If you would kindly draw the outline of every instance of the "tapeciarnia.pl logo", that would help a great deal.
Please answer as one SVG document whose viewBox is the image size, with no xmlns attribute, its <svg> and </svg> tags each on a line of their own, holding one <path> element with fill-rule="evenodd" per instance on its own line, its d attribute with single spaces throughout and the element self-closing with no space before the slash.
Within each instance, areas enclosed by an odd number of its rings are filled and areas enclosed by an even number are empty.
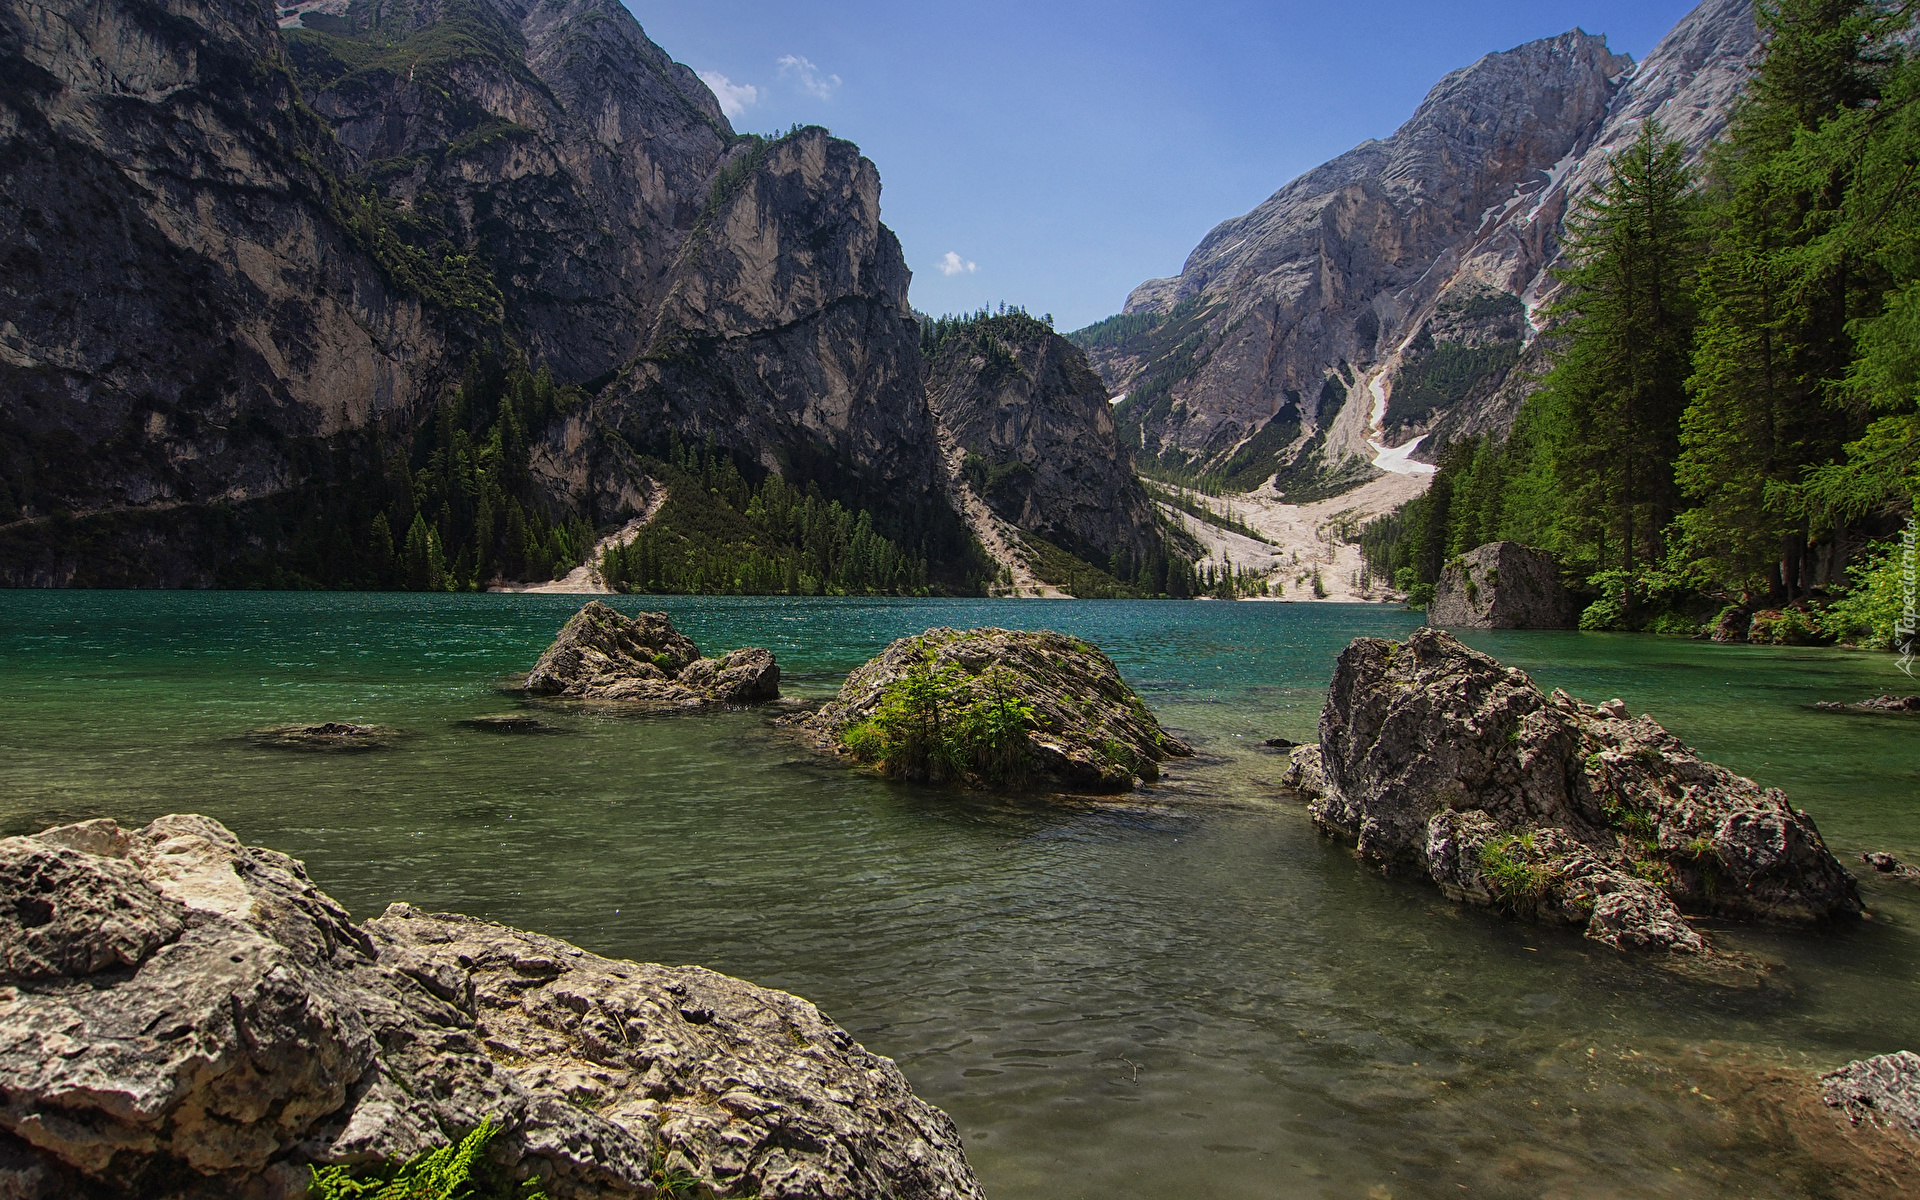
<svg viewBox="0 0 1920 1200">
<path fill-rule="evenodd" d="M 1902 536 L 1902 561 L 1901 584 L 1902 613 L 1896 622 L 1895 633 L 1901 656 L 1897 666 L 1911 678 L 1914 676 L 1915 651 L 1915 634 L 1920 631 L 1920 600 L 1916 596 L 1916 518 L 1910 518 Z"/>
</svg>

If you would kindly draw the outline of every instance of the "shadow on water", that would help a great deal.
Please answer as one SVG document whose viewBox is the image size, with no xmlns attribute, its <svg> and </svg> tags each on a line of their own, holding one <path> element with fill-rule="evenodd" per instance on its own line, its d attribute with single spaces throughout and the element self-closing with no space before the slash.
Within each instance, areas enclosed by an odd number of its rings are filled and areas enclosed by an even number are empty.
<svg viewBox="0 0 1920 1200">
<path fill-rule="evenodd" d="M 1874 920 L 1812 931 L 1719 930 L 1723 944 L 1778 965 L 1761 988 L 1706 986 L 1559 932 L 1448 904 L 1430 888 L 1366 871 L 1273 784 L 1286 761 L 1265 739 L 1311 741 L 1335 654 L 1355 635 L 1405 636 L 1417 614 L 1339 605 L 615 598 L 622 610 L 662 609 L 707 650 L 761 643 L 779 656 L 788 693 L 817 701 L 890 639 L 937 625 L 1051 627 L 1100 644 L 1198 753 L 1131 798 L 1061 801 L 902 787 L 803 751 L 754 710 L 632 717 L 505 703 L 493 683 L 527 667 L 578 603 L 573 597 L 126 593 L 0 593 L 0 824 L 13 833 L 98 814 L 131 822 L 193 809 L 306 860 L 316 881 L 364 917 L 396 898 L 539 929 L 610 955 L 706 965 L 807 996 L 907 1071 L 919 1091 L 954 1114 L 991 1197 L 1713 1197 L 1821 1195 L 1784 1118 L 1807 1072 L 1920 1041 L 1920 888 L 1866 879 Z M 1774 650 L 1613 635 L 1494 633 L 1469 639 L 1552 686 L 1652 713 L 1708 756 L 1788 792 L 1844 855 L 1872 847 L 1920 859 L 1919 751 L 1904 725 L 1807 709 L 1892 690 L 1890 659 L 1831 650 Z M 352 756 L 274 754 L 244 743 L 248 729 L 330 719 L 411 730 L 395 750 Z M 567 737 L 507 737 L 460 723 L 507 712 L 529 712 Z"/>
</svg>

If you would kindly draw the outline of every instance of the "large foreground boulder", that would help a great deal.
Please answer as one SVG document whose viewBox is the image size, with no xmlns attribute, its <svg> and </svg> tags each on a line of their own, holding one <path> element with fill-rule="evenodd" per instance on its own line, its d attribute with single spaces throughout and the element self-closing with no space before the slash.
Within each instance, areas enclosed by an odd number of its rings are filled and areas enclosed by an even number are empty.
<svg viewBox="0 0 1920 1200">
<path fill-rule="evenodd" d="M 1189 746 L 1165 731 L 1106 655 L 1084 640 L 1052 632 L 935 628 L 917 636 L 899 639 L 850 675 L 834 701 L 792 723 L 817 744 L 873 764 L 890 776 L 923 782 L 952 782 L 981 787 L 1029 787 L 1097 793 L 1126 792 L 1140 779 L 1157 779 L 1159 762 L 1193 754 Z"/>
<path fill-rule="evenodd" d="M 1318 755 L 1297 755 L 1296 761 L 1319 768 L 1317 787 L 1306 768 L 1293 774 L 1296 785 L 1315 793 L 1310 812 L 1321 829 L 1355 841 L 1360 858 L 1384 870 L 1424 873 L 1455 899 L 1505 907 L 1523 916 L 1584 926 L 1587 936 L 1611 945 L 1700 953 L 1709 947 L 1682 912 L 1804 924 L 1861 910 L 1856 881 L 1826 848 L 1810 816 L 1789 806 L 1784 795 L 1703 760 L 1649 717 L 1631 718 L 1619 700 L 1595 708 L 1558 691 L 1547 697 L 1525 676 L 1435 630 L 1422 628 L 1407 643 L 1358 638 L 1340 656 L 1321 718 Z"/>
<path fill-rule="evenodd" d="M 303 1196 L 312 1164 L 362 1164 L 421 1155 L 491 1121 L 501 1129 L 486 1149 L 496 1169 L 540 1184 L 551 1199 L 639 1200 L 665 1194 L 764 1198 L 972 1198 L 980 1195 L 951 1120 L 915 1096 L 892 1061 L 870 1053 L 805 1000 L 702 969 L 607 960 L 552 938 L 398 904 L 362 926 L 311 883 L 297 860 L 247 846 L 207 817 L 171 815 L 135 832 L 101 819 L 0 842 L 0 1197 L 33 1200 L 58 1197 L 275 1198 Z"/>
<path fill-rule="evenodd" d="M 1574 629 L 1578 611 L 1572 594 L 1560 583 L 1558 567 L 1550 556 L 1509 540 L 1482 545 L 1445 564 L 1427 611 L 1430 624 L 1443 627 L 1494 629 Z"/>
<path fill-rule="evenodd" d="M 642 612 L 630 619 L 598 600 L 589 602 L 569 620 L 526 678 L 523 687 L 530 694 L 557 698 L 635 702 L 664 707 L 698 707 L 713 704 L 751 704 L 779 699 L 779 669 L 772 653 L 758 646 L 730 651 L 718 658 L 703 658 L 694 643 L 676 630 L 666 614 Z"/>
</svg>

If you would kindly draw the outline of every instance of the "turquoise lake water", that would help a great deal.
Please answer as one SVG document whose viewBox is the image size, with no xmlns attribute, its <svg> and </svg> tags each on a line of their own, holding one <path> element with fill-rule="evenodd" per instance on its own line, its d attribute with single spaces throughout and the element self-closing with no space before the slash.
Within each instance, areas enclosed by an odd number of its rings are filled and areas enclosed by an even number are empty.
<svg viewBox="0 0 1920 1200">
<path fill-rule="evenodd" d="M 579 597 L 0 591 L 0 832 L 17 833 L 96 815 L 135 824 L 170 811 L 201 811 L 305 861 L 318 884 L 365 917 L 397 898 L 541 930 L 610 956 L 704 965 L 811 998 L 953 1115 L 992 1200 L 1078 1198 L 1806 1196 L 1799 1170 L 1728 1102 L 1690 1089 L 1697 1065 L 1755 1063 L 1810 1070 L 1920 1043 L 1920 890 L 1865 880 L 1872 920 L 1808 932 L 1715 929 L 1717 940 L 1779 964 L 1770 987 L 1737 991 L 1691 982 L 1576 937 L 1448 904 L 1431 888 L 1366 872 L 1272 784 L 1285 760 L 1259 743 L 1274 735 L 1311 741 L 1334 656 L 1355 635 L 1404 636 L 1420 617 L 1387 607 L 1242 603 L 789 600 L 617 597 L 615 607 L 663 609 L 707 651 L 766 644 L 781 660 L 787 694 L 821 698 L 891 638 L 938 625 L 1060 629 L 1099 643 L 1165 721 L 1201 751 L 1152 789 L 1120 802 L 1063 802 L 910 789 L 820 760 L 774 731 L 766 711 L 640 718 L 545 710 L 558 734 L 508 737 L 459 726 L 462 718 L 517 709 L 494 681 L 529 667 Z M 1844 859 L 1870 848 L 1920 860 L 1920 740 L 1906 719 L 1820 714 L 1811 702 L 1914 689 L 1888 657 L 1835 650 L 1733 647 L 1632 635 L 1485 633 L 1467 639 L 1552 687 L 1650 712 L 1709 757 L 1790 793 Z M 397 749 L 354 756 L 294 754 L 251 745 L 249 728 L 321 720 L 377 721 L 408 731 Z"/>
</svg>

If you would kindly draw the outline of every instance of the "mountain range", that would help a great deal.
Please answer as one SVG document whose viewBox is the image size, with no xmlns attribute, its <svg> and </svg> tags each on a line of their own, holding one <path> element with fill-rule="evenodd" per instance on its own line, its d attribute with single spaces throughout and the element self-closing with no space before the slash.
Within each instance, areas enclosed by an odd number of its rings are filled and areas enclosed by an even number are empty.
<svg viewBox="0 0 1920 1200">
<path fill-rule="evenodd" d="M 1655 116 L 1697 154 L 1723 125 L 1756 43 L 1749 0 L 1706 0 L 1640 65 L 1579 30 L 1488 57 L 1443 79 L 1404 127 L 1306 174 L 1204 239 L 1177 278 L 1142 283 L 1119 316 L 1066 337 L 1016 309 L 935 322 L 913 311 L 901 243 L 881 220 L 880 172 L 854 145 L 813 126 L 766 137 L 736 132 L 703 82 L 652 42 L 619 0 L 304 0 L 276 9 L 251 0 L 0 0 L 0 584 L 12 586 L 509 585 L 589 558 L 593 539 L 671 518 L 687 537 L 757 539 L 773 572 L 782 550 L 745 497 L 769 477 L 848 513 L 940 590 L 1153 594 L 1194 546 L 1147 496 L 1135 463 L 1277 489 L 1290 500 L 1330 495 L 1388 470 L 1418 473 L 1436 444 L 1507 423 L 1542 361 L 1541 319 L 1569 210 L 1640 121 Z"/>
<path fill-rule="evenodd" d="M 1751 0 L 1703 0 L 1639 63 L 1609 50 L 1604 38 L 1578 30 L 1492 54 L 1443 78 L 1392 137 L 1367 142 L 1290 182 L 1248 214 L 1218 224 L 1190 254 L 1180 275 L 1141 283 L 1120 315 L 1072 334 L 1120 400 L 1116 412 L 1133 446 L 1169 470 L 1217 477 L 1240 491 L 1271 485 L 1288 499 L 1315 499 L 1390 471 L 1419 471 L 1449 439 L 1506 428 L 1545 366 L 1544 308 L 1554 296 L 1569 217 L 1645 121 L 1656 119 L 1696 163 L 1725 127 L 1758 45 Z"/>
</svg>

